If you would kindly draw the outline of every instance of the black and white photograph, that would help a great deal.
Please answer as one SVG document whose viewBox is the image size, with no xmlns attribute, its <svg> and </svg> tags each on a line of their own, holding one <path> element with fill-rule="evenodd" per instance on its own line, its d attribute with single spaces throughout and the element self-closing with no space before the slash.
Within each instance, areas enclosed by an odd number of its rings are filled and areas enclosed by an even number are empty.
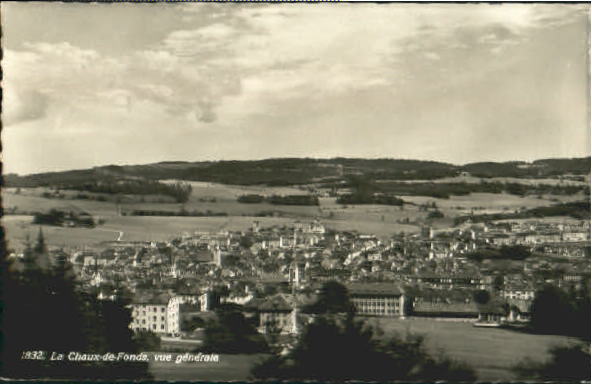
<svg viewBox="0 0 592 384">
<path fill-rule="evenodd" d="M 0 5 L 2 86 L 1 279 L 0 376 L 3 380 L 169 382 L 590 382 L 591 266 L 590 3 L 364 2 L 290 3 L 208 2 L 103 3 L 2 1 Z"/>
</svg>

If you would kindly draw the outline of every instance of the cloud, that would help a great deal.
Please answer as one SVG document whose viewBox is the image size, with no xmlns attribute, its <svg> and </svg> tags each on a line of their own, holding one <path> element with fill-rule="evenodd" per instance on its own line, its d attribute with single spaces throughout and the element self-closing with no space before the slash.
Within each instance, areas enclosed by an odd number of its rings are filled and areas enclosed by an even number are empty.
<svg viewBox="0 0 592 384">
<path fill-rule="evenodd" d="M 6 127 L 12 125 L 31 120 L 39 119 L 45 116 L 49 105 L 47 96 L 38 91 L 29 89 L 20 91 L 15 90 L 13 86 L 7 85 L 4 88 L 3 104 L 12 106 L 9 108 L 5 108 L 3 114 L 3 121 Z"/>
<path fill-rule="evenodd" d="M 273 103 L 273 99 L 298 99 L 305 96 L 313 100 L 322 100 L 348 93 L 400 86 L 411 79 L 424 78 L 428 86 L 443 79 L 441 73 L 452 72 L 461 62 L 468 72 L 483 65 L 482 52 L 499 55 L 512 46 L 521 44 L 529 31 L 586 16 L 584 7 L 508 4 L 501 5 L 405 4 L 380 7 L 370 4 L 349 4 L 338 7 L 328 4 L 305 6 L 293 4 L 273 5 L 240 4 L 232 7 L 216 4 L 179 5 L 180 15 L 188 18 L 183 29 L 170 30 L 160 42 L 120 55 L 110 56 L 66 42 L 51 43 L 28 42 L 19 50 L 7 50 L 4 59 L 5 73 L 19 94 L 6 101 L 7 114 L 32 119 L 42 117 L 49 104 L 76 105 L 99 103 L 131 111 L 138 102 L 149 102 L 171 115 L 184 116 L 198 123 L 211 123 L 226 117 L 227 106 L 238 114 L 237 105 L 243 105 L 242 113 L 275 113 L 265 106 Z M 435 61 L 442 70 L 432 71 Z"/>
<path fill-rule="evenodd" d="M 427 52 L 423 54 L 427 59 L 435 61 L 439 61 L 441 59 L 440 55 L 434 52 Z"/>
<path fill-rule="evenodd" d="M 214 110 L 223 96 L 237 92 L 240 88 L 240 80 L 230 72 L 225 74 L 175 55 L 172 51 L 153 49 L 138 51 L 117 57 L 105 56 L 93 50 L 83 49 L 65 42 L 55 43 L 26 43 L 21 51 L 6 50 L 3 64 L 10 86 L 4 101 L 5 125 L 12 125 L 24 120 L 40 119 L 49 105 L 56 105 L 60 108 L 91 106 L 98 104 L 132 111 L 134 103 L 149 102 L 165 111 L 170 111 L 173 106 L 177 115 L 195 115 L 198 122 L 209 123 L 215 121 L 217 116 Z"/>
<path fill-rule="evenodd" d="M 4 131 L 8 159 L 22 170 L 56 166 L 54 159 L 62 158 L 59 167 L 90 166 L 101 163 L 124 162 L 206 158 L 245 158 L 292 155 L 379 156 L 431 157 L 458 162 L 484 160 L 488 157 L 531 156 L 534 149 L 548 155 L 571 154 L 569 147 L 581 148 L 581 134 L 589 125 L 587 95 L 587 47 L 588 5 L 472 4 L 255 4 L 183 4 L 167 9 L 167 16 L 158 18 L 159 28 L 145 32 L 146 7 L 130 7 L 129 21 L 114 23 L 122 32 L 105 37 L 94 28 L 83 29 L 65 24 L 62 33 L 45 33 L 47 28 L 20 28 L 20 38 L 14 28 L 6 31 L 7 47 L 2 64 L 5 76 L 4 123 L 18 128 Z M 76 13 L 71 5 L 63 4 L 51 10 L 54 19 Z M 108 6 L 98 5 L 102 13 L 91 14 L 94 22 L 113 21 Z M 481 143 L 496 143 L 496 135 L 516 138 L 486 151 Z M 19 153 L 19 149 L 33 141 L 36 155 Z M 114 143 L 124 143 L 126 149 L 113 153 Z M 451 141 L 461 150 L 450 151 Z"/>
</svg>

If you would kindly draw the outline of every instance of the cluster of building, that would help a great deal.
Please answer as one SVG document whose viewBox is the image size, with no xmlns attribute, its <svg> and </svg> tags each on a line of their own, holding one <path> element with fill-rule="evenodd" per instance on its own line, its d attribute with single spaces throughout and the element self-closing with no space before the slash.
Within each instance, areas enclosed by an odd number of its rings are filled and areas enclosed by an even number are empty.
<svg viewBox="0 0 592 384">
<path fill-rule="evenodd" d="M 472 225 L 436 231 L 427 227 L 417 234 L 398 234 L 387 240 L 345 231 L 329 231 L 319 221 L 297 222 L 292 225 L 263 227 L 256 221 L 248 231 L 197 232 L 183 235 L 166 242 L 109 242 L 68 252 L 61 250 L 48 250 L 49 259 L 68 259 L 81 283 L 103 300 L 124 296 L 129 297 L 132 316 L 131 328 L 171 336 L 187 335 L 191 330 L 184 325 L 189 318 L 209 312 L 220 301 L 242 305 L 246 315 L 254 319 L 262 333 L 275 329 L 283 333 L 298 333 L 311 317 L 303 308 L 315 301 L 322 283 L 333 280 L 345 284 L 358 316 L 445 318 L 493 323 L 527 320 L 536 289 L 547 283 L 565 287 L 585 284 L 590 274 L 590 222 L 586 221 L 571 224 L 540 222 L 506 222 L 493 225 Z M 520 246 L 536 256 L 516 261 L 501 275 L 493 260 L 476 260 L 472 256 L 484 251 L 494 251 L 503 246 Z M 492 299 L 486 304 L 476 303 L 475 291 L 489 291 Z M 25 261 L 30 250 L 12 257 Z"/>
</svg>

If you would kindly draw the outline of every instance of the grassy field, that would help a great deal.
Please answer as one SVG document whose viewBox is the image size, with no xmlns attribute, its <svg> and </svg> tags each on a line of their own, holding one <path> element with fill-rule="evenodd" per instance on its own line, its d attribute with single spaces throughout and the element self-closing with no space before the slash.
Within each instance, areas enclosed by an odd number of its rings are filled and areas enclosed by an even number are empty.
<svg viewBox="0 0 592 384">
<path fill-rule="evenodd" d="M 232 186 L 210 183 L 194 182 L 192 194 L 188 202 L 182 206 L 187 210 L 222 212 L 228 217 L 158 217 L 118 216 L 116 204 L 112 201 L 80 200 L 47 198 L 40 196 L 48 189 L 40 188 L 22 188 L 19 194 L 14 193 L 14 189 L 4 190 L 2 195 L 5 212 L 24 212 L 47 211 L 52 208 L 64 210 L 84 210 L 101 219 L 105 220 L 105 224 L 93 229 L 45 227 L 49 244 L 61 246 L 78 246 L 117 239 L 122 231 L 122 240 L 166 240 L 185 232 L 218 230 L 226 228 L 230 230 L 243 230 L 249 227 L 253 220 L 258 220 L 264 225 L 283 224 L 298 220 L 309 220 L 318 217 L 329 229 L 355 231 L 366 234 L 375 234 L 380 237 L 389 237 L 398 232 L 417 232 L 428 214 L 419 210 L 419 206 L 407 205 L 403 207 L 372 205 L 344 206 L 336 203 L 334 198 L 320 198 L 320 207 L 308 206 L 283 206 L 267 204 L 241 204 L 236 201 L 237 196 L 249 193 L 270 194 L 301 194 L 307 191 L 292 187 Z M 529 208 L 553 204 L 549 197 L 521 197 L 505 194 L 474 193 L 468 196 L 454 196 L 449 199 L 438 199 L 416 196 L 404 196 L 405 200 L 416 204 L 435 203 L 446 217 L 435 221 L 430 224 L 437 229 L 451 226 L 455 216 L 466 214 L 472 210 L 476 213 L 509 212 L 522 208 Z M 6 227 L 8 241 L 15 246 L 22 244 L 27 235 L 34 235 L 36 229 L 31 226 L 32 216 L 8 215 L 2 220 Z M 122 210 L 129 211 L 136 209 L 150 210 L 179 211 L 182 205 L 168 201 L 159 202 L 153 195 L 141 202 L 140 196 L 128 196 L 121 205 Z M 253 217 L 264 211 L 275 211 L 280 217 Z M 559 197 L 563 201 L 578 199 L 577 196 Z"/>
<path fill-rule="evenodd" d="M 119 205 L 123 212 L 137 210 L 157 210 L 175 212 L 183 208 L 189 211 L 195 211 L 204 212 L 208 211 L 225 213 L 231 216 L 256 215 L 265 211 L 274 211 L 283 216 L 304 217 L 314 217 L 320 214 L 319 207 L 311 206 L 291 206 L 273 205 L 268 203 L 254 204 L 243 204 L 236 201 L 237 196 L 247 193 L 263 193 L 264 187 L 260 187 L 254 190 L 243 191 L 240 187 L 217 185 L 207 186 L 201 185 L 206 183 L 198 183 L 200 187 L 194 187 L 188 202 L 184 204 L 176 203 L 166 196 L 157 197 L 153 196 L 123 196 L 122 201 Z M 8 213 L 15 208 L 20 212 L 46 211 L 52 208 L 65 210 L 75 208 L 82 209 L 99 216 L 108 216 L 116 214 L 117 208 L 113 196 L 103 194 L 102 196 L 109 200 L 105 202 L 93 200 L 44 198 L 40 195 L 48 189 L 40 188 L 22 188 L 20 194 L 15 194 L 13 190 L 3 191 L 3 205 Z M 285 194 L 303 194 L 304 192 L 296 189 L 290 190 L 283 188 Z M 267 194 L 280 193 L 280 188 L 269 187 Z M 76 195 L 71 191 L 63 191 L 63 195 L 70 196 Z M 89 195 L 100 195 L 85 193 Z"/>
<path fill-rule="evenodd" d="M 53 208 L 63 210 L 76 209 L 80 209 L 99 216 L 108 216 L 116 213 L 116 205 L 111 202 L 104 202 L 89 200 L 55 199 L 46 198 L 40 196 L 43 191 L 41 188 L 27 189 L 23 188 L 21 194 L 16 194 L 3 191 L 2 196 L 2 201 L 5 211 L 10 212 L 14 207 L 20 212 L 48 211 Z"/>
<path fill-rule="evenodd" d="M 540 206 L 547 206 L 553 204 L 551 200 L 547 198 L 540 199 L 535 196 L 520 197 L 515 195 L 505 194 L 477 193 L 473 193 L 465 196 L 452 196 L 448 199 L 437 199 L 429 197 L 417 196 L 405 196 L 404 200 L 418 204 L 422 204 L 435 202 L 440 209 L 446 214 L 447 212 L 451 215 L 473 210 L 477 213 L 483 213 L 512 211 L 522 208 L 532 208 Z"/>
<path fill-rule="evenodd" d="M 428 182 L 439 183 L 480 183 L 483 181 L 489 183 L 514 183 L 528 185 L 549 185 L 572 186 L 586 186 L 590 183 L 583 181 L 571 180 L 567 179 L 547 178 L 534 179 L 524 178 L 503 177 L 483 178 L 468 176 L 456 176 L 454 177 L 450 177 L 432 180 L 409 180 L 403 182 L 412 183 L 424 183 Z M 397 179 L 392 181 L 398 181 Z"/>
<path fill-rule="evenodd" d="M 192 198 L 198 199 L 212 197 L 224 199 L 232 199 L 236 200 L 237 197 L 246 194 L 259 194 L 269 196 L 274 194 L 279 195 L 294 195 L 309 194 L 306 190 L 295 187 L 288 186 L 284 187 L 260 186 L 260 185 L 251 186 L 229 185 L 206 182 L 190 182 L 182 181 L 192 186 Z M 162 182 L 173 183 L 179 182 L 179 180 L 162 180 Z"/>
<path fill-rule="evenodd" d="M 42 188 L 28 189 L 23 188 L 20 194 L 3 192 L 3 202 L 8 212 L 13 206 L 24 212 L 45 211 L 54 208 L 66 210 L 71 209 L 82 209 L 105 221 L 105 224 L 92 229 L 43 226 L 49 245 L 74 247 L 114 240 L 123 232 L 122 240 L 167 240 L 175 236 L 196 231 L 245 230 L 251 226 L 253 220 L 259 220 L 262 227 L 290 223 L 296 220 L 309 220 L 320 216 L 322 222 L 332 229 L 357 231 L 361 233 L 372 233 L 382 237 L 389 236 L 402 231 L 411 232 L 419 230 L 414 226 L 397 224 L 396 220 L 407 217 L 415 218 L 426 214 L 420 215 L 415 207 L 411 207 L 401 214 L 397 207 L 373 206 L 351 206 L 345 209 L 334 203 L 333 199 L 325 199 L 321 207 L 295 206 L 277 206 L 269 204 L 241 204 L 235 201 L 235 196 L 245 193 L 262 193 L 264 187 L 246 187 L 224 186 L 206 183 L 192 183 L 196 184 L 189 202 L 185 205 L 185 209 L 190 210 L 221 212 L 227 213 L 229 217 L 167 217 L 121 216 L 117 215 L 117 206 L 112 202 L 104 202 L 89 200 L 52 199 L 41 197 Z M 31 223 L 33 218 L 28 215 L 8 215 L 3 219 L 10 245 L 14 247 L 21 247 L 27 236 L 35 237 L 37 229 Z M 147 209 L 176 211 L 181 208 L 179 204 L 147 202 L 145 203 L 121 203 L 122 209 Z M 300 190 L 285 188 L 269 188 L 268 194 L 275 193 L 296 194 Z M 266 210 L 281 212 L 282 217 L 252 217 L 257 213 Z M 209 199 L 216 197 L 216 202 L 207 202 L 199 201 Z"/>
<path fill-rule="evenodd" d="M 108 218 L 105 224 L 91 229 L 48 226 L 42 226 L 48 244 L 52 246 L 65 247 L 79 247 L 85 245 L 91 245 L 105 241 L 115 241 L 119 236 L 120 232 L 123 232 L 121 240 L 130 241 L 141 241 L 145 240 L 164 241 L 185 233 L 189 234 L 198 231 L 216 231 L 224 229 L 241 231 L 250 228 L 254 220 L 259 221 L 261 228 L 276 225 L 288 225 L 294 222 L 294 218 L 288 218 L 218 217 L 147 217 L 113 216 Z M 356 231 L 365 234 L 375 234 L 380 237 L 388 237 L 401 231 L 410 232 L 419 231 L 418 227 L 398 224 L 367 221 L 357 221 L 321 220 L 330 229 Z M 32 216 L 10 215 L 3 218 L 3 222 L 10 247 L 20 248 L 24 245 L 27 235 L 33 240 L 37 233 L 37 226 L 32 224 Z"/>
<path fill-rule="evenodd" d="M 547 350 L 550 346 L 576 343 L 577 340 L 562 336 L 526 334 L 508 330 L 491 328 L 474 328 L 471 323 L 438 321 L 427 319 L 368 319 L 369 324 L 379 325 L 387 335 L 396 332 L 403 335 L 408 332 L 423 334 L 426 338 L 426 345 L 430 353 L 437 354 L 442 352 L 453 358 L 471 365 L 476 370 L 479 381 L 511 381 L 516 379 L 510 368 L 525 357 L 540 361 L 547 359 Z M 261 355 L 222 355 L 219 363 L 183 363 L 179 364 L 156 362 L 150 362 L 150 370 L 156 380 L 190 381 L 197 380 L 214 381 L 247 380 L 251 367 L 265 357 Z"/>
<path fill-rule="evenodd" d="M 467 363 L 475 369 L 480 381 L 508 381 L 516 379 L 511 371 L 511 367 L 524 358 L 528 358 L 539 361 L 547 359 L 547 348 L 556 345 L 564 345 L 577 342 L 575 339 L 562 336 L 527 334 L 509 330 L 492 328 L 474 328 L 471 323 L 438 321 L 427 319 L 387 319 L 383 318 L 369 321 L 379 325 L 388 334 L 394 332 L 402 334 L 409 332 L 426 335 L 426 345 L 431 352 L 437 353 L 442 351 L 451 357 Z"/>
<path fill-rule="evenodd" d="M 47 243 L 52 246 L 77 247 L 85 245 L 91 245 L 105 241 L 114 241 L 119 237 L 119 233 L 123 232 L 122 240 L 131 241 L 140 241 L 145 240 L 164 241 L 186 233 L 190 234 L 196 231 L 216 231 L 224 229 L 233 230 L 245 230 L 252 226 L 254 218 L 248 217 L 147 217 L 113 216 L 108 218 L 105 224 L 91 229 L 48 226 L 42 226 Z M 32 216 L 10 215 L 3 218 L 3 224 L 5 228 L 8 241 L 10 247 L 19 248 L 23 247 L 27 234 L 33 240 L 36 235 L 38 226 L 31 224 Z M 261 227 L 291 223 L 294 219 L 282 218 L 257 218 Z"/>
</svg>

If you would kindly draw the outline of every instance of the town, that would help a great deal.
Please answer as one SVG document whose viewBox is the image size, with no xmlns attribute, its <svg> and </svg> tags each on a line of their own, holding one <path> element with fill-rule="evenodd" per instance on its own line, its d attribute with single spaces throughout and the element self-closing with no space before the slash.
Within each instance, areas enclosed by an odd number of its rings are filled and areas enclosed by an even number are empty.
<svg viewBox="0 0 592 384">
<path fill-rule="evenodd" d="M 20 253 L 11 255 L 17 269 L 33 264 L 48 267 L 57 263 L 69 263 L 82 287 L 102 300 L 114 300 L 118 297 L 128 297 L 132 318 L 129 327 L 135 331 L 151 331 L 177 347 L 184 339 L 190 346 L 200 342 L 196 318 L 205 317 L 221 302 L 240 305 L 246 317 L 252 319 L 261 333 L 277 332 L 284 335 L 297 335 L 311 317 L 302 309 L 314 301 L 321 286 L 328 281 L 337 281 L 347 288 L 358 316 L 443 319 L 471 322 L 476 326 L 491 327 L 506 325 L 518 326 L 528 321 L 535 292 L 546 284 L 568 289 L 589 286 L 590 270 L 590 220 L 568 222 L 543 220 L 473 224 L 469 222 L 457 227 L 436 231 L 426 225 L 418 234 L 397 234 L 384 241 L 373 235 L 327 230 L 319 220 L 295 222 L 291 225 L 262 227 L 256 219 L 249 230 L 185 233 L 168 241 L 113 241 L 69 251 L 59 248 L 47 249 L 41 227 L 35 244 L 30 244 Z"/>
<path fill-rule="evenodd" d="M 465 3 L 255 4 L 247 2 L 160 2 L 156 4 L 97 4 L 2 1 L 3 84 L 0 267 L 1 323 L 0 376 L 12 380 L 203 382 L 590 382 L 591 261 L 590 170 L 590 4 Z"/>
</svg>

